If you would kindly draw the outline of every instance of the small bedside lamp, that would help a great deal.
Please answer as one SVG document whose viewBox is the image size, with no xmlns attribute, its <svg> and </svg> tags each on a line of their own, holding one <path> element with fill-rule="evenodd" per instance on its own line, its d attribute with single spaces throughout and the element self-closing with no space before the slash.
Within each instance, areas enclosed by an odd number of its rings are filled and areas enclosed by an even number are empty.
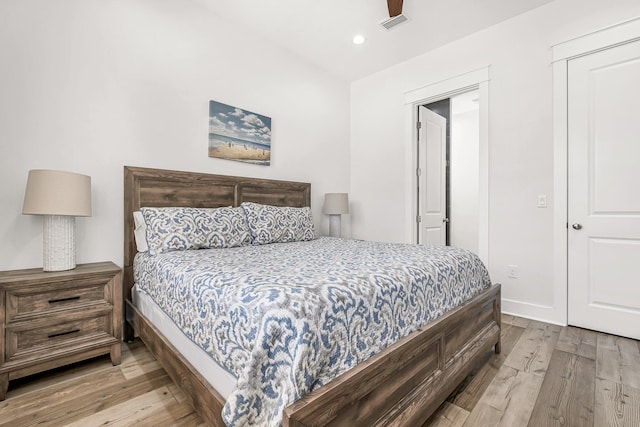
<svg viewBox="0 0 640 427">
<path fill-rule="evenodd" d="M 324 203 L 324 213 L 329 214 L 330 220 L 330 237 L 341 237 L 341 215 L 349 213 L 349 208 L 348 193 L 326 193 Z"/>
<path fill-rule="evenodd" d="M 29 172 L 22 213 L 33 215 L 44 215 L 43 228 L 43 271 L 59 271 L 70 270 L 76 268 L 75 257 L 75 216 L 92 216 L 91 199 L 91 177 L 69 172 L 50 170 L 31 170 Z"/>
</svg>

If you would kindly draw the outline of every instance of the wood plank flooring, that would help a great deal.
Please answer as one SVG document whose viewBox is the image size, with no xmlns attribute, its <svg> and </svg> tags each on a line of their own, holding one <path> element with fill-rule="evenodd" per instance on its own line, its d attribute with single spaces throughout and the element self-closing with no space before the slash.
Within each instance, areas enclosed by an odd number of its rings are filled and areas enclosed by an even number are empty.
<svg viewBox="0 0 640 427">
<path fill-rule="evenodd" d="M 619 426 L 640 426 L 640 342 L 619 337 L 571 327 L 561 327 L 503 314 L 501 354 L 487 353 L 487 363 L 471 374 L 446 401 L 425 425 L 429 427 L 488 426 L 576 426 L 582 427 Z M 131 426 L 204 426 L 203 422 L 195 413 L 183 394 L 172 382 L 142 343 L 138 340 L 124 345 L 121 366 L 112 366 L 108 357 L 102 357 L 11 382 L 6 400 L 0 403 L 0 426 Z"/>
</svg>

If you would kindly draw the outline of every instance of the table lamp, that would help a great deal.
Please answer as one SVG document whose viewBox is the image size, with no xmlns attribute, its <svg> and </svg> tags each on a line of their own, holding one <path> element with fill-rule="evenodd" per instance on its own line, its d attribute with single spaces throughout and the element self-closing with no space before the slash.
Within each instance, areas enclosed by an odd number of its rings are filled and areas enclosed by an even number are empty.
<svg viewBox="0 0 640 427">
<path fill-rule="evenodd" d="M 328 214 L 330 221 L 329 227 L 331 237 L 341 237 L 341 215 L 349 213 L 349 208 L 348 193 L 325 193 L 324 208 L 323 206 L 324 213 Z"/>
<path fill-rule="evenodd" d="M 33 215 L 43 215 L 43 271 L 59 271 L 70 270 L 76 268 L 75 257 L 75 216 L 92 216 L 91 199 L 91 177 L 70 172 L 51 170 L 30 170 L 28 177 L 22 213 Z"/>
</svg>

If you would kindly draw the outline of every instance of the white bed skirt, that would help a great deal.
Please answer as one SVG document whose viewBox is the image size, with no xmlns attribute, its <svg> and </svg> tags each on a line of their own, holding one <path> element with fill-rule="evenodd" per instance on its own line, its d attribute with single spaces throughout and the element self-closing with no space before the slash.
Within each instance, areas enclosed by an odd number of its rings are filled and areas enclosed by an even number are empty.
<svg viewBox="0 0 640 427">
<path fill-rule="evenodd" d="M 223 398 L 227 399 L 236 385 L 237 379 L 218 364 L 205 352 L 182 333 L 182 332 L 175 324 L 155 303 L 148 294 L 134 286 L 132 290 L 132 300 L 134 305 L 169 341 L 198 371 Z"/>
</svg>

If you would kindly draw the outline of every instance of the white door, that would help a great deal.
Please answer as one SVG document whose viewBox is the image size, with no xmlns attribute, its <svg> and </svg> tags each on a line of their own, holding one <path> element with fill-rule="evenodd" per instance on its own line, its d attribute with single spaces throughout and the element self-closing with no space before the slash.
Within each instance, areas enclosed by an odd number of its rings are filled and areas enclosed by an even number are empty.
<svg viewBox="0 0 640 427">
<path fill-rule="evenodd" d="M 420 227 L 420 244 L 446 245 L 446 194 L 446 119 L 424 107 L 419 106 L 419 119 L 421 123 L 419 138 L 419 176 L 418 181 Z"/>
<path fill-rule="evenodd" d="M 612 48 L 568 61 L 568 167 L 569 173 L 568 192 L 568 318 L 570 324 L 623 336 L 640 339 L 640 41 Z"/>
</svg>

